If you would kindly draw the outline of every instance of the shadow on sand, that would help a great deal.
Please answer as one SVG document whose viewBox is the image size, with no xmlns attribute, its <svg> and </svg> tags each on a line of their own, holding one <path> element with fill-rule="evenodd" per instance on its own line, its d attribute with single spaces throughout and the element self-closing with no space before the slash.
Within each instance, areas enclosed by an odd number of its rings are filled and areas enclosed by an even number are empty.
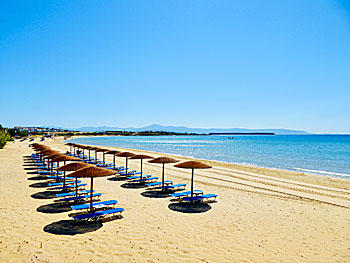
<svg viewBox="0 0 350 263">
<path fill-rule="evenodd" d="M 72 235 L 83 234 L 96 231 L 102 227 L 103 226 L 102 222 L 91 223 L 87 224 L 83 222 L 84 223 L 78 223 L 73 220 L 62 220 L 60 221 L 54 222 L 48 225 L 46 225 L 43 229 L 45 232 L 57 235 Z"/>
<path fill-rule="evenodd" d="M 37 170 L 37 168 L 35 167 L 25 167 L 24 170 Z M 29 166 L 27 165 L 22 165 L 25 166 Z"/>
<path fill-rule="evenodd" d="M 211 208 L 211 206 L 209 204 L 205 203 L 196 204 L 186 203 L 172 203 L 168 205 L 168 208 L 172 210 L 177 212 L 188 213 L 202 213 L 210 210 Z"/>
<path fill-rule="evenodd" d="M 165 191 L 155 190 L 150 190 L 148 191 L 142 192 L 141 195 L 145 197 L 152 198 L 165 198 L 169 197 L 169 195 L 170 193 Z"/>
<path fill-rule="evenodd" d="M 67 212 L 72 210 L 71 208 L 71 204 L 54 203 L 50 203 L 52 204 L 43 205 L 37 208 L 37 211 L 43 213 L 51 213 L 49 214 L 56 213 L 60 213 Z"/>
<path fill-rule="evenodd" d="M 39 182 L 41 183 L 36 183 L 29 185 L 29 187 L 36 188 L 45 188 L 49 187 L 48 182 Z"/>
<path fill-rule="evenodd" d="M 138 189 L 148 187 L 143 183 L 144 184 L 140 183 L 125 183 L 120 186 L 127 189 Z"/>
<path fill-rule="evenodd" d="M 27 178 L 27 180 L 37 181 L 38 180 L 50 180 L 50 178 L 48 178 L 45 176 L 39 176 L 41 175 Z"/>
<path fill-rule="evenodd" d="M 30 172 L 26 172 L 26 173 L 31 175 L 36 174 L 40 174 L 36 171 L 28 171 Z"/>
<path fill-rule="evenodd" d="M 129 179 L 126 177 L 109 177 L 111 178 L 107 178 L 107 180 L 112 181 L 126 181 Z"/>
<path fill-rule="evenodd" d="M 37 199 L 49 199 L 56 198 L 56 194 L 61 193 L 63 192 L 57 191 L 42 191 L 44 192 L 39 192 L 31 195 L 32 198 Z"/>
</svg>

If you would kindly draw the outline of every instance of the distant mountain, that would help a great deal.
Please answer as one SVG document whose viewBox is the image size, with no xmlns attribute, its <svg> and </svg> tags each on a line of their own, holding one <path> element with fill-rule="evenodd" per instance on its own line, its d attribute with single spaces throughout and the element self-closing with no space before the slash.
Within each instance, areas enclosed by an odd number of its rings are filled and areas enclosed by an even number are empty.
<svg viewBox="0 0 350 263">
<path fill-rule="evenodd" d="M 127 127 L 129 128 L 112 127 L 107 126 L 95 127 L 89 127 L 73 128 L 69 130 L 74 130 L 84 132 L 92 132 L 115 131 L 129 131 L 133 132 L 150 131 L 161 131 L 183 133 L 196 133 L 200 134 L 217 133 L 230 133 L 228 132 L 236 133 L 240 133 L 263 132 L 268 132 L 278 134 L 309 134 L 305 131 L 296 130 L 282 129 L 255 129 L 233 128 L 228 128 L 224 129 L 216 128 L 191 128 L 183 126 L 164 126 L 155 124 L 144 127 L 139 128 Z"/>
</svg>

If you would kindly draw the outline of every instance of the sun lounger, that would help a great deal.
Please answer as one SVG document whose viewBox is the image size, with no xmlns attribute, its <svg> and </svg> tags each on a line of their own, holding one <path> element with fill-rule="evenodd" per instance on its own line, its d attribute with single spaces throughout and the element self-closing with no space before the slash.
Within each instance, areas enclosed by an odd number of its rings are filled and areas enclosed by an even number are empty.
<svg viewBox="0 0 350 263">
<path fill-rule="evenodd" d="M 183 196 L 182 201 L 188 202 L 192 202 L 190 201 L 194 202 L 198 201 L 199 202 L 204 202 L 215 201 L 217 196 L 216 194 L 208 194 L 204 195 L 189 197 L 184 197 Z"/>
<path fill-rule="evenodd" d="M 187 192 L 183 192 L 170 194 L 170 196 L 175 197 L 185 197 L 190 195 L 191 193 L 191 191 L 185 191 Z M 193 194 L 197 196 L 198 195 L 204 194 L 203 193 L 203 191 L 201 190 L 195 190 L 194 189 Z"/>
<path fill-rule="evenodd" d="M 141 178 L 140 174 L 139 176 L 133 176 L 126 178 L 130 180 L 140 179 Z M 148 178 L 152 176 L 153 175 L 144 175 L 141 177 L 146 178 Z"/>
<path fill-rule="evenodd" d="M 56 197 L 64 197 L 75 196 L 76 194 L 76 192 L 71 192 L 67 193 L 64 193 L 56 194 Z M 78 195 L 83 195 L 87 194 L 91 192 L 91 190 L 81 190 L 83 191 L 78 191 Z M 95 192 L 95 190 L 92 191 Z"/>
<path fill-rule="evenodd" d="M 57 174 L 57 172 L 55 171 L 50 172 L 52 171 L 39 171 L 37 172 L 41 175 L 57 175 Z M 63 172 L 59 172 L 58 174 L 61 175 L 63 174 Z"/>
<path fill-rule="evenodd" d="M 64 187 L 63 186 L 51 188 L 53 190 L 60 190 L 73 188 L 77 187 L 80 188 L 87 185 L 86 183 L 82 183 L 82 184 L 75 185 L 77 184 L 68 185 Z"/>
<path fill-rule="evenodd" d="M 45 176 L 49 179 L 57 179 L 55 180 L 59 179 L 57 180 L 63 180 L 64 178 L 64 177 L 60 176 L 59 177 L 51 175 L 49 176 Z M 74 177 L 65 177 L 65 179 L 66 180 L 72 180 L 76 178 Z"/>
<path fill-rule="evenodd" d="M 47 185 L 51 187 L 52 186 L 62 186 L 65 184 L 62 182 L 60 183 L 50 183 Z M 65 185 L 68 185 L 75 184 L 75 181 L 67 181 L 66 180 Z M 81 183 L 81 181 L 77 181 L 77 183 Z"/>
<path fill-rule="evenodd" d="M 146 183 L 146 186 L 150 187 L 154 187 L 161 186 L 162 184 L 162 182 L 155 182 L 151 183 Z M 170 185 L 174 183 L 171 181 L 164 181 L 164 185 Z"/>
<path fill-rule="evenodd" d="M 92 221 L 96 221 L 103 218 L 107 216 L 111 216 L 115 214 L 119 214 L 120 215 L 124 210 L 124 208 L 115 208 L 113 209 L 105 210 L 92 213 L 79 215 L 73 216 L 73 219 L 79 221 L 85 220 L 87 222 Z"/>
<path fill-rule="evenodd" d="M 135 180 L 132 182 L 151 182 L 159 179 L 157 178 L 159 177 L 147 177 L 149 178 L 144 178 Z"/>
<path fill-rule="evenodd" d="M 141 172 L 137 172 L 136 170 L 132 170 L 130 171 L 126 172 L 128 173 L 123 172 L 119 172 L 119 174 L 117 175 L 115 176 L 119 176 L 118 175 L 123 176 L 130 176 L 128 175 L 132 176 L 131 175 L 141 174 Z"/>
<path fill-rule="evenodd" d="M 92 206 L 95 208 L 106 208 L 106 207 L 114 205 L 118 203 L 118 201 L 116 200 L 107 200 L 109 201 L 105 201 L 92 203 Z M 74 210 L 79 210 L 88 209 L 90 208 L 90 204 L 80 204 L 82 205 L 77 205 L 71 206 L 71 209 Z"/>
<path fill-rule="evenodd" d="M 75 196 L 73 197 L 69 197 L 57 200 L 57 202 L 63 202 L 78 201 L 86 199 L 89 199 L 91 195 L 89 193 L 88 195 L 84 195 L 76 197 Z M 92 194 L 93 199 L 94 198 L 99 197 L 103 194 L 101 193 L 94 193 L 96 194 Z"/>
<path fill-rule="evenodd" d="M 186 186 L 186 184 L 177 184 L 173 185 L 169 185 L 161 187 L 161 189 L 166 190 L 178 190 L 182 189 L 184 190 Z"/>
</svg>

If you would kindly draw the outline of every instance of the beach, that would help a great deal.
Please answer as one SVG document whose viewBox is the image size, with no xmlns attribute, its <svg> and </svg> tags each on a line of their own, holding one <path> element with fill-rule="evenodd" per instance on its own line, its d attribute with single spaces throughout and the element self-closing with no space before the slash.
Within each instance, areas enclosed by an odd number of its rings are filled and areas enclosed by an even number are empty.
<svg viewBox="0 0 350 263">
<path fill-rule="evenodd" d="M 214 167 L 207 170 L 197 170 L 195 174 L 195 188 L 218 195 L 217 203 L 210 203 L 211 209 L 203 213 L 190 214 L 174 211 L 168 208 L 171 203 L 169 198 L 149 198 L 141 195 L 146 189 L 129 189 L 121 187 L 124 182 L 98 178 L 94 180 L 94 189 L 103 194 L 101 200 L 117 199 L 119 207 L 125 208 L 123 218 L 107 222 L 94 231 L 76 235 L 54 234 L 46 231 L 53 223 L 57 225 L 64 220 L 70 220 L 69 213 L 42 213 L 40 208 L 53 202 L 53 199 L 36 199 L 31 196 L 47 189 L 32 186 L 37 183 L 35 171 L 28 158 L 33 152 L 29 141 L 8 143 L 0 153 L 1 210 L 0 217 L 0 262 L 350 262 L 350 180 L 272 169 L 254 167 L 211 161 L 202 161 Z M 189 186 L 191 177 L 190 170 L 176 168 L 171 164 L 166 166 L 166 179 L 179 183 L 185 183 Z M 69 149 L 60 138 L 46 140 L 42 143 L 64 153 Z M 126 150 L 135 153 L 144 153 L 154 157 L 167 156 L 183 161 L 192 159 L 185 157 L 168 155 L 145 151 L 106 147 L 112 149 Z M 161 177 L 161 165 L 144 163 L 144 173 Z M 130 169 L 139 170 L 140 164 L 139 160 L 129 160 Z M 116 158 L 117 165 L 125 165 L 125 158 Z M 112 162 L 112 157 L 107 155 L 107 161 Z M 81 179 L 85 182 L 89 185 L 89 179 Z"/>
</svg>

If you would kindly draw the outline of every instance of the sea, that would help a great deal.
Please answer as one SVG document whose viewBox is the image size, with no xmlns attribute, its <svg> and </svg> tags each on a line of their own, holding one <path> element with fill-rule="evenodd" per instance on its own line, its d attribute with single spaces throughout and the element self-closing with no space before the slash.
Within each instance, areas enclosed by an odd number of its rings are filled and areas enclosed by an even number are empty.
<svg viewBox="0 0 350 263">
<path fill-rule="evenodd" d="M 117 136 L 91 137 L 79 138 L 67 141 L 76 143 L 89 145 L 117 147 L 144 150 L 210 160 L 268 168 L 273 168 L 293 171 L 310 173 L 327 176 L 346 178 L 350 179 L 350 135 L 261 135 L 235 136 L 217 135 L 192 136 Z"/>
</svg>

